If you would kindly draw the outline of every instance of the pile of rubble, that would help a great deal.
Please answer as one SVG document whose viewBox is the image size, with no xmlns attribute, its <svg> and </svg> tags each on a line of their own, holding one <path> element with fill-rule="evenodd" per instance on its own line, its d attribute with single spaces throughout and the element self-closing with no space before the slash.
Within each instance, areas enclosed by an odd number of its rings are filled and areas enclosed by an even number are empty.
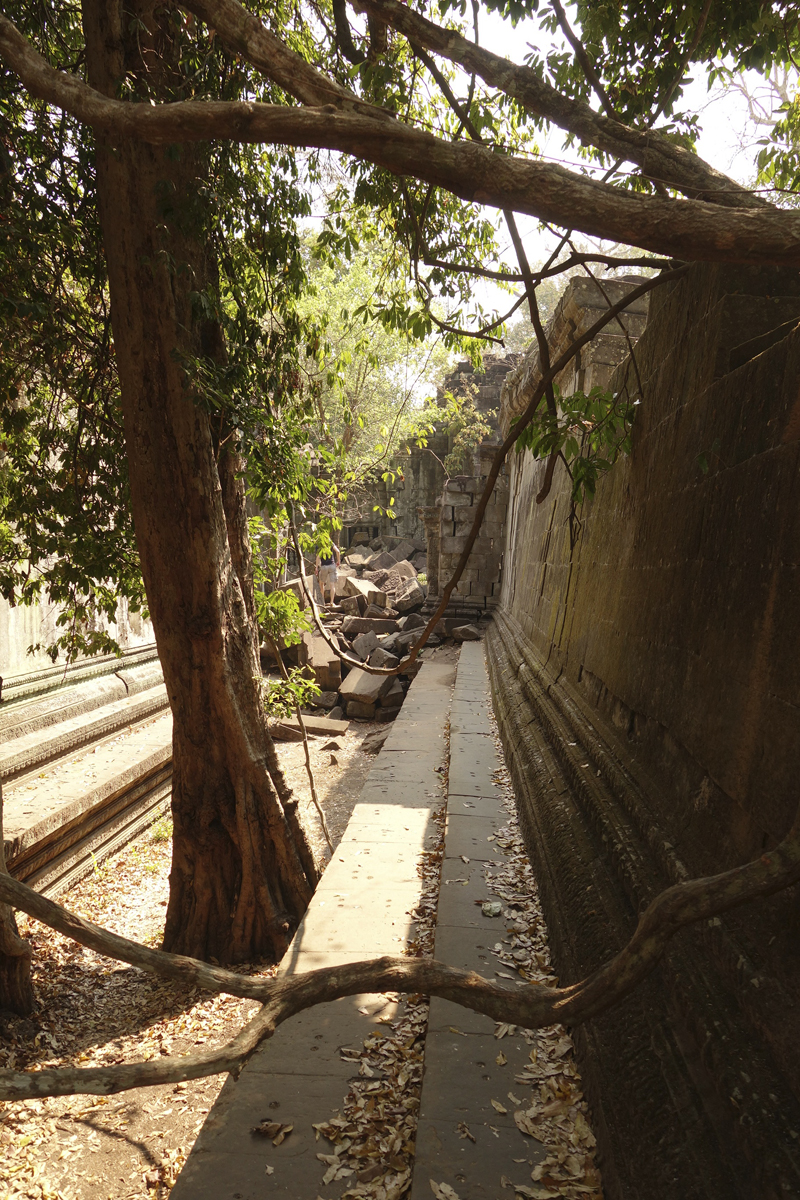
<svg viewBox="0 0 800 1200">
<path fill-rule="evenodd" d="M 342 652 L 371 666 L 388 668 L 397 666 L 414 645 L 427 621 L 419 614 L 427 595 L 424 572 L 426 564 L 424 548 L 419 542 L 399 539 L 391 549 L 387 539 L 378 538 L 345 553 L 339 570 L 334 605 L 323 612 L 326 628 Z M 321 691 L 316 703 L 334 720 L 351 719 L 390 721 L 397 716 L 410 683 L 421 665 L 416 661 L 397 676 L 374 675 L 342 662 L 318 632 L 304 633 L 302 642 L 286 653 L 296 665 L 308 667 Z M 449 637 L 459 641 L 479 639 L 479 630 L 459 619 L 443 619 L 426 643 L 433 648 Z M 303 604 L 305 595 L 299 578 L 287 582 Z"/>
</svg>

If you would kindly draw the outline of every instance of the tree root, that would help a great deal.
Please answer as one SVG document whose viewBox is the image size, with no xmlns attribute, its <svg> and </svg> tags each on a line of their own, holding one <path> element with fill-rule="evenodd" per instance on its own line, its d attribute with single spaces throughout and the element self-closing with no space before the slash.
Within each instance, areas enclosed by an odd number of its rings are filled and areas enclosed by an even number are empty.
<svg viewBox="0 0 800 1200">
<path fill-rule="evenodd" d="M 29 1072 L 0 1071 L 0 1099 L 8 1100 L 71 1094 L 109 1094 L 158 1083 L 170 1083 L 225 1072 L 237 1074 L 262 1041 L 272 1036 L 278 1026 L 295 1013 L 345 996 L 368 992 L 394 991 L 438 996 L 498 1020 L 534 1029 L 560 1023 L 576 1026 L 618 1004 L 655 968 L 671 938 L 683 928 L 800 882 L 800 809 L 788 835 L 775 849 L 747 864 L 717 875 L 675 885 L 655 898 L 641 916 L 633 936 L 621 952 L 584 980 L 560 989 L 531 983 L 513 990 L 494 984 L 474 973 L 433 961 L 389 957 L 321 969 L 291 977 L 260 981 L 193 959 L 146 947 L 91 924 L 8 876 L 0 876 L 0 899 L 97 952 L 191 987 L 262 1000 L 261 1011 L 224 1048 L 183 1057 L 101 1068 L 60 1068 Z"/>
</svg>

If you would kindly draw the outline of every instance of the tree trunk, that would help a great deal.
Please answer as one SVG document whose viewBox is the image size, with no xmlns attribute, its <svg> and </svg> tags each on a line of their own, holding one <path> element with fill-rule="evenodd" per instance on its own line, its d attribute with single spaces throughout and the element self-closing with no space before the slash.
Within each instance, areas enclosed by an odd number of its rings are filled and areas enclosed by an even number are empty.
<svg viewBox="0 0 800 1200">
<path fill-rule="evenodd" d="M 164 946 L 174 952 L 230 963 L 283 955 L 317 882 L 313 858 L 278 765 L 263 713 L 260 666 L 251 614 L 252 584 L 247 577 L 246 524 L 233 557 L 229 533 L 237 523 L 234 504 L 227 521 L 222 486 L 208 415 L 196 400 L 180 358 L 202 354 L 209 326 L 193 310 L 192 298 L 214 279 L 202 231 L 203 150 L 198 147 L 162 147 L 97 140 L 98 202 L 107 258 L 115 349 L 120 381 L 133 513 L 148 601 L 173 716 L 173 857 Z M 109 95 L 123 78 L 135 86 L 140 75 L 159 99 L 168 99 L 171 26 L 168 8 L 139 0 L 123 9 L 113 0 L 83 0 L 89 81 Z M 242 479 L 226 484 L 234 500 Z"/>
<path fill-rule="evenodd" d="M 13 909 L 7 903 L 0 903 L 0 1010 L 9 1010 L 20 1015 L 28 1015 L 34 1009 L 34 997 L 30 974 L 32 952 L 29 943 L 19 936 Z M 0 873 L 8 874 L 5 861 L 3 824 L 3 808 L 2 785 L 0 781 Z"/>
</svg>

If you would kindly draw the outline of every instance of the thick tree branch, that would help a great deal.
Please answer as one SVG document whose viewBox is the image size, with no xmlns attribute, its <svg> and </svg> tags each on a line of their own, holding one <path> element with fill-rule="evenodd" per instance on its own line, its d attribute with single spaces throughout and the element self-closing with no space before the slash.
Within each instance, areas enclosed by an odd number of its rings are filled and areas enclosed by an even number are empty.
<svg viewBox="0 0 800 1200">
<path fill-rule="evenodd" d="M 371 114 L 375 119 L 390 120 L 391 114 L 361 101 L 351 92 L 317 70 L 265 28 L 261 21 L 235 0 L 186 0 L 181 7 L 197 16 L 218 34 L 226 45 L 244 57 L 267 77 L 304 104 L 313 105 L 333 104 L 341 108 Z"/>
<path fill-rule="evenodd" d="M 435 25 L 399 0 L 353 0 L 356 9 L 377 13 L 414 43 L 441 55 L 516 99 L 527 109 L 573 134 L 583 143 L 638 165 L 645 175 L 695 198 L 702 198 L 725 206 L 765 208 L 763 201 L 658 131 L 641 131 L 594 111 L 588 104 L 562 95 L 530 68 L 514 64 L 466 39 L 454 31 Z"/>
<path fill-rule="evenodd" d="M 398 175 L 411 175 L 447 189 L 466 200 L 521 212 L 599 237 L 686 259 L 800 265 L 800 213 L 769 208 L 729 210 L 694 200 L 677 201 L 639 195 L 573 173 L 560 166 L 508 157 L 476 143 L 451 143 L 395 121 L 388 136 L 386 124 L 331 108 L 301 109 L 244 102 L 181 102 L 159 105 L 118 101 L 105 97 L 74 76 L 53 70 L 6 18 L 0 17 L 0 54 L 34 96 L 59 106 L 113 139 L 129 139 L 168 144 L 225 138 L 233 140 L 335 149 L 370 161 Z"/>
<path fill-rule="evenodd" d="M 763 896 L 773 894 L 800 881 L 800 810 L 784 842 L 757 860 L 721 874 L 676 885 L 656 897 L 642 915 L 628 944 L 608 963 L 581 982 L 557 990 L 533 983 L 510 991 L 475 974 L 429 960 L 388 958 L 321 969 L 296 976 L 258 981 L 193 960 L 144 947 L 85 922 L 11 877 L 0 877 L 0 902 L 8 903 L 95 950 L 162 976 L 232 994 L 253 996 L 265 1002 L 259 1013 L 222 1049 L 179 1058 L 109 1067 L 61 1068 L 27 1072 L 0 1070 L 0 1099 L 8 1100 L 71 1094 L 109 1094 L 133 1088 L 239 1070 L 261 1042 L 273 1034 L 278 1025 L 296 1013 L 340 997 L 367 992 L 398 991 L 435 995 L 494 1018 L 530 1029 L 560 1023 L 578 1025 L 616 1005 L 654 969 L 677 931 Z"/>
</svg>

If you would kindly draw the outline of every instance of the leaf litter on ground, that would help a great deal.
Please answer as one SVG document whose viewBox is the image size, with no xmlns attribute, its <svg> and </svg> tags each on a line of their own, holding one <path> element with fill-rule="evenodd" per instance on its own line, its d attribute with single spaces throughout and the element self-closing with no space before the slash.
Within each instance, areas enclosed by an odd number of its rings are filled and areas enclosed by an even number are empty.
<svg viewBox="0 0 800 1200">
<path fill-rule="evenodd" d="M 37 1009 L 29 1019 L 0 1013 L 0 1067 L 21 1070 L 60 1066 L 108 1065 L 214 1048 L 228 1041 L 257 1008 L 256 1002 L 183 988 L 88 950 L 19 913 L 20 932 L 34 943 L 33 977 Z M 224 1075 L 123 1093 L 110 1097 L 75 1096 L 0 1103 L 0 1200 L 161 1200 L 168 1195 L 223 1083 Z M 58 900 L 78 915 L 146 945 L 160 946 L 168 896 L 171 844 L 168 819 L 162 818 L 142 837 L 102 863 Z M 318 791 L 334 841 L 340 840 L 374 758 L 361 750 L 362 740 L 377 726 L 359 722 L 338 738 L 337 765 L 314 744 L 312 752 Z M 327 846 L 310 798 L 302 744 L 278 743 L 277 750 L 288 781 L 293 788 L 318 861 L 327 859 Z M 273 965 L 239 964 L 236 970 L 268 977 L 277 971 Z"/>
</svg>

